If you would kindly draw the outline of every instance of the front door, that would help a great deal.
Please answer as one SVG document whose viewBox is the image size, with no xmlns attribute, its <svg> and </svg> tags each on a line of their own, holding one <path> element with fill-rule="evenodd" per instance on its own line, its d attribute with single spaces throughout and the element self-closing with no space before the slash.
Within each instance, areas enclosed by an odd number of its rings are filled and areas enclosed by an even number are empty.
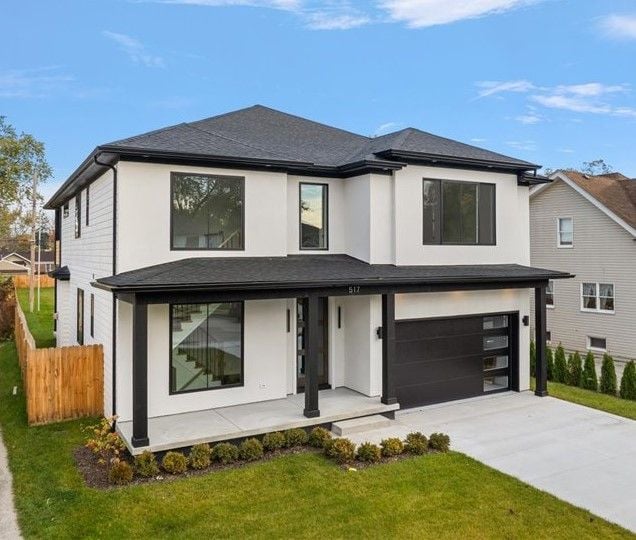
<svg viewBox="0 0 636 540">
<path fill-rule="evenodd" d="M 312 322 L 315 326 L 315 331 L 319 332 L 319 344 L 318 357 L 319 355 L 318 380 L 319 388 L 323 389 L 329 387 L 328 380 L 328 298 L 320 298 L 318 320 Z M 307 299 L 302 298 L 297 300 L 297 392 L 304 392 L 305 384 L 306 339 L 306 327 Z"/>
</svg>

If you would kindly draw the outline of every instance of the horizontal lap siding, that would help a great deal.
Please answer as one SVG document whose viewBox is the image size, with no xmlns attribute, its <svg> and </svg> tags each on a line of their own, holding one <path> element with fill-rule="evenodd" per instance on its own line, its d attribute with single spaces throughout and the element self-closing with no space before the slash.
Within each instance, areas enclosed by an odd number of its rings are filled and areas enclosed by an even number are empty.
<svg viewBox="0 0 636 540">
<path fill-rule="evenodd" d="M 558 181 L 531 199 L 531 262 L 533 266 L 559 270 L 577 274 L 572 280 L 557 280 L 554 285 L 555 295 L 555 308 L 547 310 L 547 324 L 553 343 L 561 342 L 566 349 L 586 351 L 586 336 L 606 337 L 609 352 L 619 358 L 636 358 L 636 335 L 634 324 L 636 316 L 636 243 L 630 234 L 577 192 L 562 181 Z M 580 286 L 582 282 L 615 283 L 615 314 L 580 312 Z M 574 226 L 574 247 L 570 249 L 557 249 L 556 217 L 572 217 Z"/>
</svg>

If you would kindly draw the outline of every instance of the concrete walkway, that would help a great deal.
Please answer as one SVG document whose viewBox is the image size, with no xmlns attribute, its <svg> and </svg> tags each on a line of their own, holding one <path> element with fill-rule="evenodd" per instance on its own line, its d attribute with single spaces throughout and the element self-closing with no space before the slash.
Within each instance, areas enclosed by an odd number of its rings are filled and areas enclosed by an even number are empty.
<svg viewBox="0 0 636 540">
<path fill-rule="evenodd" d="M 519 393 L 507 393 L 399 412 L 395 424 L 390 428 L 357 433 L 349 438 L 358 443 L 365 441 L 377 442 L 387 436 L 402 436 L 411 431 L 420 431 L 428 435 L 433 432 L 444 432 L 450 434 L 452 448 L 572 504 L 584 508 L 601 517 L 636 532 L 636 422 L 604 412 L 549 397 L 539 398 L 529 392 Z"/>
<path fill-rule="evenodd" d="M 8 466 L 6 447 L 4 445 L 0 431 L 0 538 L 10 540 L 10 539 L 21 538 L 14 505 L 12 487 L 12 478 Z"/>
</svg>

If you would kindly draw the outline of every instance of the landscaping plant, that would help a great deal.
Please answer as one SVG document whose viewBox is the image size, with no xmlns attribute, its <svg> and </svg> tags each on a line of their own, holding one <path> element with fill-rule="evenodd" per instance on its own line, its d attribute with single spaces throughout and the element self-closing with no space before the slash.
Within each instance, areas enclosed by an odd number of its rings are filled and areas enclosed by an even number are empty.
<svg viewBox="0 0 636 540">
<path fill-rule="evenodd" d="M 169 451 L 164 455 L 162 462 L 162 466 L 165 471 L 171 474 L 181 474 L 187 471 L 187 460 L 184 454 L 180 452 L 173 451 Z"/>
<path fill-rule="evenodd" d="M 286 440 L 285 436 L 282 432 L 278 431 L 278 432 L 267 433 L 262 439 L 262 443 L 265 450 L 270 451 L 274 451 L 282 449 L 286 446 Z"/>
<path fill-rule="evenodd" d="M 153 477 L 159 475 L 159 467 L 155 455 L 147 450 L 141 454 L 134 457 L 134 469 L 138 475 L 147 478 Z"/>
<path fill-rule="evenodd" d="M 332 439 L 332 434 L 327 429 L 320 427 L 316 427 L 311 430 L 309 435 L 308 442 L 310 446 L 317 448 L 324 448 L 326 443 Z"/>
<path fill-rule="evenodd" d="M 211 462 L 211 449 L 208 443 L 200 443 L 192 446 L 188 459 L 189 464 L 191 468 L 199 470 L 205 469 L 209 467 Z"/>
<path fill-rule="evenodd" d="M 130 483 L 133 477 L 133 469 L 127 461 L 115 458 L 112 463 L 108 473 L 109 483 L 117 485 L 124 485 Z"/>
<path fill-rule="evenodd" d="M 568 361 L 567 378 L 567 384 L 571 386 L 582 386 L 582 361 L 580 356 L 578 352 L 569 355 Z"/>
<path fill-rule="evenodd" d="M 119 458 L 120 454 L 125 448 L 125 444 L 119 435 L 113 431 L 113 426 L 116 416 L 101 419 L 98 424 L 86 427 L 85 430 L 92 434 L 87 440 L 85 446 L 98 456 L 98 463 L 105 464 Z"/>
<path fill-rule="evenodd" d="M 239 454 L 240 458 L 246 461 L 254 461 L 258 460 L 262 458 L 264 453 L 263 450 L 263 446 L 259 440 L 255 438 L 250 438 L 245 440 L 240 444 L 239 449 Z"/>
<path fill-rule="evenodd" d="M 346 438 L 335 438 L 326 446 L 325 451 L 327 455 L 339 464 L 347 464 L 354 461 L 356 453 L 356 446 L 352 441 Z"/>
<path fill-rule="evenodd" d="M 216 462 L 218 462 L 225 465 L 237 461 L 239 457 L 239 452 L 238 447 L 231 443 L 223 442 L 225 443 L 220 443 L 214 446 L 212 450 L 212 459 Z"/>
<path fill-rule="evenodd" d="M 553 381 L 561 383 L 566 383 L 567 375 L 567 364 L 566 360 L 565 351 L 560 343 L 556 350 L 554 358 L 554 372 Z"/>
<path fill-rule="evenodd" d="M 425 453 L 428 449 L 428 440 L 425 435 L 419 432 L 412 432 L 407 435 L 405 441 L 404 447 L 405 451 L 411 454 L 417 455 L 421 455 Z"/>
<path fill-rule="evenodd" d="M 386 457 L 391 457 L 399 455 L 403 453 L 404 449 L 404 443 L 398 438 L 388 438 L 381 441 L 380 444 L 382 451 L 382 455 Z"/>
<path fill-rule="evenodd" d="M 625 366 L 621 380 L 620 389 L 620 397 L 624 399 L 636 400 L 636 366 L 633 360 Z"/>
<path fill-rule="evenodd" d="M 582 377 L 581 386 L 586 389 L 596 391 L 598 390 L 598 381 L 596 371 L 594 354 L 589 350 L 585 358 Z"/>
<path fill-rule="evenodd" d="M 536 345 L 534 340 L 530 340 L 530 373 L 531 377 L 535 377 L 536 375 Z"/>
<path fill-rule="evenodd" d="M 450 439 L 448 435 L 441 433 L 432 433 L 429 438 L 429 448 L 436 451 L 441 452 L 448 452 L 450 448 Z"/>
<path fill-rule="evenodd" d="M 379 462 L 381 460 L 382 454 L 381 448 L 377 445 L 369 442 L 363 442 L 358 448 L 356 456 L 358 460 L 362 462 L 373 463 Z"/>
<path fill-rule="evenodd" d="M 305 430 L 298 428 L 290 429 L 284 432 L 286 440 L 286 446 L 290 448 L 299 447 L 305 445 L 308 441 L 308 436 Z"/>
<path fill-rule="evenodd" d="M 550 382 L 554 380 L 554 357 L 552 349 L 550 347 L 546 347 L 546 362 L 547 378 Z"/>
<path fill-rule="evenodd" d="M 617 380 L 613 358 L 608 353 L 604 353 L 601 370 L 600 390 L 602 393 L 615 396 L 617 392 Z"/>
</svg>

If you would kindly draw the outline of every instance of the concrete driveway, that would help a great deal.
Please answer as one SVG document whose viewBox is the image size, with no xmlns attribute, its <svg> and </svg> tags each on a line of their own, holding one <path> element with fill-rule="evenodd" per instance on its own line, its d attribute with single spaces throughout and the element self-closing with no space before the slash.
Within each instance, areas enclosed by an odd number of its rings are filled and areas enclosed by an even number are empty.
<svg viewBox="0 0 636 540">
<path fill-rule="evenodd" d="M 376 442 L 389 435 L 403 436 L 410 431 L 443 432 L 450 434 L 452 448 L 468 455 L 488 465 L 619 525 L 636 532 L 636 422 L 628 419 L 549 397 L 539 398 L 528 392 L 502 394 L 403 411 L 397 415 L 395 425 L 389 428 L 357 433 L 349 438 L 359 443 L 368 440 Z"/>
</svg>

